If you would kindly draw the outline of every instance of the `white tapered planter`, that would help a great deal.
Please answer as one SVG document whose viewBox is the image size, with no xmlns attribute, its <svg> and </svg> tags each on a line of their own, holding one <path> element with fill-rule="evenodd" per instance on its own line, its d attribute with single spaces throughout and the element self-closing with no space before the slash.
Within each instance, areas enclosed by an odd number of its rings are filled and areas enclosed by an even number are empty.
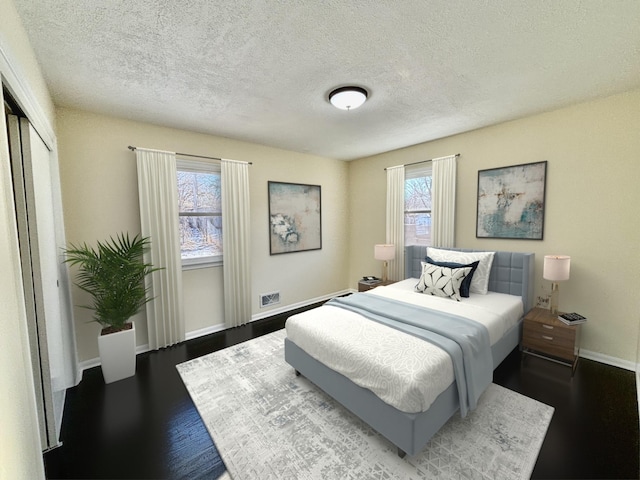
<svg viewBox="0 0 640 480">
<path fill-rule="evenodd" d="M 136 362 L 135 347 L 136 343 L 135 336 L 135 324 L 131 321 L 132 329 L 98 336 L 98 343 L 102 369 L 105 383 L 111 383 L 135 375 Z"/>
</svg>

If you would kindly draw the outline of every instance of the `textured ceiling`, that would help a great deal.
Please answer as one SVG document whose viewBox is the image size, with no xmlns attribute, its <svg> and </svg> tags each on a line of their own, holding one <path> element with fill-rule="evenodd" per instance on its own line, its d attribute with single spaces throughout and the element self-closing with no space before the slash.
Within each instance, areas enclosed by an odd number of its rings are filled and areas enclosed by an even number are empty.
<svg viewBox="0 0 640 480">
<path fill-rule="evenodd" d="M 640 0 L 504 0 L 500 1 L 422 0 L 271 0 L 85 0 L 15 0 L 56 104 L 344 160 L 380 153 L 630 89 L 640 86 Z M 358 110 L 341 112 L 327 102 L 328 91 L 349 83 L 369 89 L 369 100 Z"/>
</svg>

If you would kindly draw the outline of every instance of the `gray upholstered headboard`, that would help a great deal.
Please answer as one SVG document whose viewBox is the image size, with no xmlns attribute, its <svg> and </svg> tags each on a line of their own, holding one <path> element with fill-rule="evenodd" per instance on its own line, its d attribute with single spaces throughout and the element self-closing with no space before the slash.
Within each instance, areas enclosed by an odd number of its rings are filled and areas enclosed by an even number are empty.
<svg viewBox="0 0 640 480">
<path fill-rule="evenodd" d="M 535 253 L 496 251 L 492 265 L 489 281 L 489 290 L 494 292 L 505 293 L 522 297 L 525 314 L 534 306 L 535 265 L 534 267 Z M 426 258 L 426 246 L 407 246 L 405 250 L 405 278 L 419 278 L 422 272 L 421 263 Z M 482 251 L 493 251 L 491 250 L 477 250 L 453 248 L 446 249 L 465 252 Z"/>
</svg>

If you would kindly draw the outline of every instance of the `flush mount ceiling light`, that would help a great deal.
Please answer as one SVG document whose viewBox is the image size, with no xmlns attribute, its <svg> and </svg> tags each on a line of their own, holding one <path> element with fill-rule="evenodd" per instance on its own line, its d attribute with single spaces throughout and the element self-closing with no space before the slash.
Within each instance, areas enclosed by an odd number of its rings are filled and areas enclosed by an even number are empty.
<svg viewBox="0 0 640 480">
<path fill-rule="evenodd" d="M 353 86 L 345 86 L 333 90 L 329 95 L 329 100 L 331 104 L 340 109 L 347 110 L 351 110 L 359 107 L 367 100 L 368 92 L 364 88 Z"/>
</svg>

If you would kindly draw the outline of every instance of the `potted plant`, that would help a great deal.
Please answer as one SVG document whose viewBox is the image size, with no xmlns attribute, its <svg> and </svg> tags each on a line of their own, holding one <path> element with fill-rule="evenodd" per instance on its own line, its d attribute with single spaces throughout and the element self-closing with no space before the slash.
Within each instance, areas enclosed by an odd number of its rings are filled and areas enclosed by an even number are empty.
<svg viewBox="0 0 640 480">
<path fill-rule="evenodd" d="M 103 326 L 98 342 L 103 374 L 106 384 L 135 375 L 135 325 L 129 321 L 150 300 L 144 280 L 147 275 L 158 269 L 143 261 L 143 255 L 151 241 L 147 238 L 137 235 L 131 240 L 128 234 L 122 233 L 115 238 L 111 237 L 107 242 L 98 242 L 95 249 L 85 244 L 71 247 L 65 250 L 66 256 L 65 262 L 79 267 L 76 285 L 92 297 L 92 305 L 82 306 L 94 311 L 94 320 Z"/>
</svg>

